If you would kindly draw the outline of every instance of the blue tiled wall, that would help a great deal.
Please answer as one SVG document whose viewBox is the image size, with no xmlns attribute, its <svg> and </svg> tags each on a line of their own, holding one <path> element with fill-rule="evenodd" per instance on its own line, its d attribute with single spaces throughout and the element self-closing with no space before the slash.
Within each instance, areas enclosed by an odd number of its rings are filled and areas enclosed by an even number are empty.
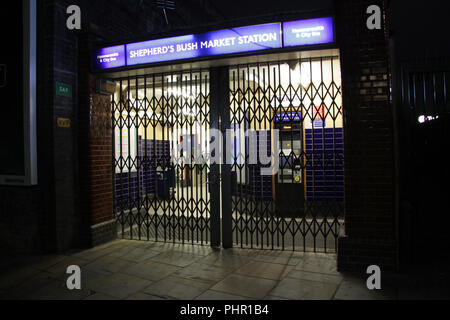
<svg viewBox="0 0 450 320">
<path fill-rule="evenodd" d="M 115 178 L 115 205 L 118 210 L 123 209 L 125 210 L 131 207 L 136 207 L 138 200 L 149 194 L 155 194 L 156 190 L 156 168 L 163 165 L 165 159 L 167 165 L 170 163 L 170 141 L 150 140 L 146 140 L 139 137 L 138 149 L 139 167 L 139 180 L 137 172 L 116 173 Z"/>
<path fill-rule="evenodd" d="M 344 175 L 343 158 L 344 154 L 343 135 L 343 128 L 338 128 L 322 129 L 309 129 L 305 130 L 305 152 L 308 160 L 306 168 L 306 201 L 322 201 L 343 202 L 344 198 Z M 238 184 L 235 195 L 245 194 L 257 200 L 265 200 L 270 201 L 272 198 L 272 176 L 260 176 L 261 165 L 248 165 L 249 178 L 249 185 L 242 185 Z M 259 142 L 256 146 L 249 146 L 249 153 L 257 152 L 259 156 Z M 270 147 L 271 132 L 267 130 L 268 146 L 268 151 Z M 257 135 L 259 141 L 259 131 Z"/>
<path fill-rule="evenodd" d="M 344 198 L 344 174 L 343 159 L 344 153 L 343 132 L 343 128 L 335 128 L 323 129 L 309 129 L 305 130 L 305 150 L 308 160 L 306 168 L 306 201 L 334 201 L 343 202 Z"/>
<path fill-rule="evenodd" d="M 307 157 L 306 176 L 306 201 L 333 201 L 344 202 L 344 178 L 343 155 L 344 151 L 343 140 L 343 129 L 328 129 L 305 129 L 305 152 Z M 139 147 L 140 178 L 138 179 L 137 172 L 116 174 L 115 196 L 116 202 L 116 207 L 125 209 L 137 205 L 137 200 L 147 194 L 154 194 L 156 190 L 156 168 L 164 163 L 170 164 L 170 141 L 149 140 L 145 141 L 139 136 Z M 256 200 L 271 201 L 272 193 L 272 176 L 261 176 L 261 165 L 248 165 L 249 185 L 238 185 L 237 194 L 246 194 Z M 249 152 L 259 154 L 259 147 L 260 131 L 257 132 L 258 144 L 250 146 Z M 268 152 L 270 148 L 271 132 L 267 130 Z"/>
<path fill-rule="evenodd" d="M 264 166 L 258 165 L 248 165 L 249 185 L 244 185 L 238 184 L 237 189 L 237 193 L 234 195 L 244 194 L 249 196 L 256 200 L 261 200 L 268 201 L 272 200 L 272 176 L 261 176 L 261 168 Z M 254 145 L 249 145 L 249 154 L 257 155 L 257 159 L 259 159 L 259 147 L 260 131 L 256 131 L 257 139 L 258 144 Z M 267 129 L 267 154 L 270 155 L 271 143 L 271 131 Z M 268 165 L 264 167 L 270 167 Z"/>
</svg>

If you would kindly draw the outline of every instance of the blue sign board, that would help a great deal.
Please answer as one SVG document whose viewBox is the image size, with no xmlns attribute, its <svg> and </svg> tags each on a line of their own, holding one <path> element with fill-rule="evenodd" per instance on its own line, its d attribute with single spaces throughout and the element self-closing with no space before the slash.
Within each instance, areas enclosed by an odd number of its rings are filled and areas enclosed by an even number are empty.
<svg viewBox="0 0 450 320">
<path fill-rule="evenodd" d="M 126 66 L 125 45 L 120 45 L 118 46 L 108 47 L 97 50 L 94 56 L 94 69 L 106 69 L 122 67 Z"/>
<path fill-rule="evenodd" d="M 147 41 L 98 49 L 94 54 L 94 69 L 107 69 L 130 66 L 204 57 L 240 53 L 283 48 L 282 34 L 284 34 L 284 47 L 329 43 L 334 42 L 333 23 L 332 18 L 313 19 L 282 23 L 274 23 L 214 31 L 201 34 L 195 34 Z"/>
<path fill-rule="evenodd" d="M 316 120 L 311 120 L 312 124 L 314 128 L 324 128 L 325 126 L 325 121 L 322 119 L 314 119 Z"/>
<path fill-rule="evenodd" d="M 269 24 L 231 29 L 210 32 L 202 34 L 176 37 L 130 44 L 126 45 L 127 61 L 127 66 L 135 65 L 153 63 L 210 56 L 231 54 L 243 52 L 248 52 L 278 48 L 282 48 L 281 31 L 281 25 L 278 23 Z"/>
<path fill-rule="evenodd" d="M 283 23 L 284 46 L 286 47 L 310 45 L 314 45 L 330 43 L 334 42 L 333 20 L 330 16 L 325 18 L 321 18 L 304 20 L 287 22 Z"/>
<path fill-rule="evenodd" d="M 274 122 L 278 123 L 283 122 L 300 122 L 302 119 L 302 112 L 300 111 L 296 112 L 281 112 L 276 114 L 274 118 Z"/>
</svg>

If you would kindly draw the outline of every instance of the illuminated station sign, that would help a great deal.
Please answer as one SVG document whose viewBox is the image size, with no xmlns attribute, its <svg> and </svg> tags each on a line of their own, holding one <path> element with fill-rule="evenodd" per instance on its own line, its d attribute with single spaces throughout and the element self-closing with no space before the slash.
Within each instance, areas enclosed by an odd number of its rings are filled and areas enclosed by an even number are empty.
<svg viewBox="0 0 450 320">
<path fill-rule="evenodd" d="M 325 44 L 334 42 L 333 22 L 332 18 L 322 18 L 287 22 L 283 23 L 284 46 L 287 47 L 311 45 Z"/>
<path fill-rule="evenodd" d="M 199 34 L 194 34 L 127 44 L 103 48 L 96 51 L 93 56 L 94 69 L 99 70 L 158 63 L 212 56 L 226 55 L 247 52 L 254 52 L 272 49 L 279 49 L 285 47 L 325 44 L 334 42 L 333 18 L 329 17 L 280 23 L 274 23 L 215 31 Z"/>
</svg>

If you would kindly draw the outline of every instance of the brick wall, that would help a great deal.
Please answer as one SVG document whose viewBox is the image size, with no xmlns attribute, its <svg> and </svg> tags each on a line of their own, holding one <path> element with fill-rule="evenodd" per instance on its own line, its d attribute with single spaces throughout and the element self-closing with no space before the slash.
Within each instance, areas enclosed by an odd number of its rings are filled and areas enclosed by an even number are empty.
<svg viewBox="0 0 450 320">
<path fill-rule="evenodd" d="M 18 187 L 0 186 L 0 248 L 10 254 L 49 251 L 53 245 L 55 237 L 54 229 L 56 222 L 54 218 L 54 184 L 49 182 L 53 180 L 53 147 L 54 143 L 52 139 L 54 129 L 52 125 L 53 121 L 53 93 L 55 89 L 53 79 L 53 73 L 50 66 L 54 63 L 51 49 L 53 38 L 53 6 L 51 1 L 38 1 L 38 32 L 49 36 L 38 38 L 38 64 L 37 101 L 38 105 L 37 112 L 38 173 L 39 185 L 32 187 Z"/>
<path fill-rule="evenodd" d="M 111 173 L 111 136 L 98 135 L 95 130 L 91 133 L 90 127 L 97 129 L 99 124 L 106 120 L 104 110 L 105 98 L 94 94 L 94 80 L 89 74 L 89 58 L 91 45 L 99 41 L 120 41 L 127 38 L 139 37 L 150 31 L 161 32 L 165 24 L 161 12 L 157 12 L 147 5 L 139 7 L 139 1 L 135 1 L 136 6 L 119 0 L 98 0 L 94 1 L 80 0 L 38 0 L 38 108 L 37 112 L 38 158 L 38 173 L 39 185 L 35 187 L 14 187 L 0 186 L 0 247 L 12 253 L 47 252 L 63 251 L 73 247 L 84 247 L 99 241 L 92 238 L 92 227 L 112 218 L 112 201 L 111 180 L 107 178 Z M 67 7 L 73 4 L 79 5 L 82 11 L 82 31 L 71 31 L 66 28 Z M 72 86 L 72 98 L 56 96 L 55 82 L 61 82 Z M 71 128 L 57 128 L 57 118 L 67 118 L 71 120 Z M 94 197 L 89 196 L 90 191 L 94 191 Z M 100 177 L 101 172 L 107 173 L 104 177 Z M 175 23 L 167 28 L 177 27 Z M 102 226 L 99 230 L 109 229 Z M 110 229 L 102 233 L 111 233 Z M 95 239 L 104 239 L 101 235 Z"/>
<path fill-rule="evenodd" d="M 367 263 L 380 265 L 386 268 L 393 269 L 396 263 L 394 212 L 393 117 L 390 100 L 388 41 L 388 21 L 384 21 L 383 30 L 369 30 L 366 26 L 368 5 L 378 4 L 385 11 L 385 1 L 360 0 L 356 1 L 338 1 L 336 8 L 336 19 L 342 67 L 345 126 L 345 188 L 346 238 L 339 241 L 339 268 L 343 270 L 364 268 Z"/>
<path fill-rule="evenodd" d="M 84 32 L 78 35 L 79 49 L 77 53 L 78 57 L 78 110 L 77 114 L 78 120 L 77 145 L 78 149 L 79 177 L 78 191 L 79 195 L 79 215 L 81 220 L 80 225 L 82 237 L 81 246 L 87 246 L 97 245 L 114 238 L 113 230 L 113 210 L 112 145 L 112 131 L 110 97 L 96 93 L 96 78 L 90 74 L 90 53 L 92 49 L 92 45 L 97 39 L 92 33 Z"/>
<path fill-rule="evenodd" d="M 89 72 L 89 52 L 97 43 L 115 42 L 178 29 L 214 23 L 231 23 L 199 14 L 182 14 L 190 8 L 181 6 L 179 12 L 171 16 L 171 25 L 166 26 L 161 13 L 148 6 L 124 6 L 124 1 L 114 0 L 45 0 L 39 2 L 39 47 L 38 130 L 39 186 L 34 188 L 20 188 L 0 187 L 0 196 L 4 199 L 0 205 L 0 237 L 2 245 L 15 251 L 61 251 L 73 247 L 97 244 L 112 236 L 113 224 L 107 222 L 112 220 L 112 146 L 107 107 L 109 98 L 95 94 L 95 79 Z M 336 21 L 338 29 L 338 41 L 342 56 L 343 92 L 345 116 L 345 173 L 347 238 L 340 240 L 339 261 L 341 269 L 358 268 L 369 260 L 392 266 L 395 246 L 393 200 L 392 118 L 389 101 L 387 44 L 385 31 L 370 31 L 365 27 L 367 6 L 373 4 L 383 5 L 383 0 L 344 0 L 336 2 Z M 82 9 L 83 29 L 80 33 L 66 29 L 66 7 L 77 3 Z M 55 81 L 72 85 L 73 98 L 55 96 Z M 56 126 L 58 116 L 73 120 L 71 128 L 63 129 Z M 251 24 L 275 17 L 245 19 L 245 23 Z M 209 7 L 207 15 L 215 17 L 214 9 Z M 355 257 L 366 257 L 359 260 Z"/>
</svg>

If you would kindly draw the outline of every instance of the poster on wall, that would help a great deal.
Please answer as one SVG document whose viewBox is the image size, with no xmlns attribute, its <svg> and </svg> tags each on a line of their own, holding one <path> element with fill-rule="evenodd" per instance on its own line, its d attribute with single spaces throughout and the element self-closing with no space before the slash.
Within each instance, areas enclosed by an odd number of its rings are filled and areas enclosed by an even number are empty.
<svg viewBox="0 0 450 320">
<path fill-rule="evenodd" d="M 314 108 L 312 110 L 312 122 L 313 128 L 323 128 L 326 126 L 325 123 L 326 110 L 325 106 L 321 105 L 323 106 L 314 106 Z"/>
<path fill-rule="evenodd" d="M 136 166 L 137 150 L 137 128 L 131 126 L 131 130 L 126 127 L 121 129 L 117 127 L 115 129 L 115 158 L 117 163 L 115 167 L 116 167 L 116 173 L 129 173 L 131 167 L 131 172 L 136 172 L 137 170 Z"/>
</svg>

